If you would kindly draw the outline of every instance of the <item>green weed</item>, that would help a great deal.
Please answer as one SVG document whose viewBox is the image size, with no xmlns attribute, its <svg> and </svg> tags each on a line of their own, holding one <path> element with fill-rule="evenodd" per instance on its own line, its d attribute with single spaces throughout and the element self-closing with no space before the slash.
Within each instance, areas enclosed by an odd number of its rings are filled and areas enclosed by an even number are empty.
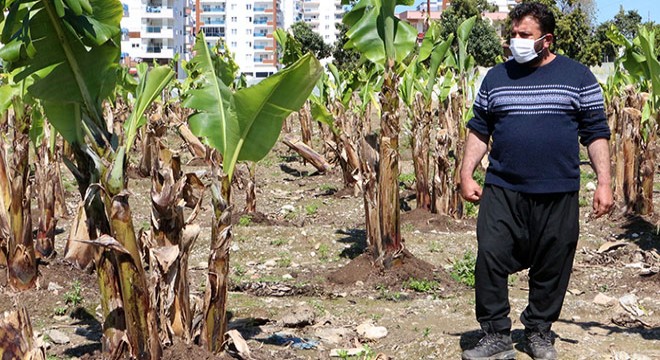
<svg viewBox="0 0 660 360">
<path fill-rule="evenodd" d="M 424 279 L 418 280 L 419 279 L 410 278 L 408 281 L 404 282 L 404 288 L 416 291 L 416 292 L 427 293 L 432 292 L 439 287 L 439 283 L 435 281 L 432 281 Z"/>
<path fill-rule="evenodd" d="M 319 204 L 317 203 L 313 203 L 305 206 L 305 211 L 308 216 L 312 216 L 316 214 L 319 208 Z"/>
<path fill-rule="evenodd" d="M 475 283 L 475 276 L 476 256 L 470 251 L 466 251 L 463 257 L 455 262 L 454 262 L 452 271 L 451 272 L 451 277 L 456 281 L 471 287 L 474 287 Z"/>
<path fill-rule="evenodd" d="M 271 245 L 276 246 L 278 247 L 283 245 L 286 244 L 287 241 L 286 240 L 282 238 L 277 238 L 279 239 L 275 239 L 270 242 Z"/>
<path fill-rule="evenodd" d="M 318 250 L 319 259 L 324 261 L 328 259 L 330 250 L 329 246 L 327 244 L 323 243 L 324 244 L 320 244 Z"/>
<path fill-rule="evenodd" d="M 252 219 L 250 215 L 243 215 L 239 218 L 238 222 L 238 226 L 248 226 L 252 223 Z"/>
<path fill-rule="evenodd" d="M 82 303 L 84 299 L 81 293 L 81 285 L 79 281 L 75 281 L 72 285 L 72 289 L 64 294 L 64 298 L 65 304 L 69 305 L 72 307 L 76 307 Z"/>
</svg>

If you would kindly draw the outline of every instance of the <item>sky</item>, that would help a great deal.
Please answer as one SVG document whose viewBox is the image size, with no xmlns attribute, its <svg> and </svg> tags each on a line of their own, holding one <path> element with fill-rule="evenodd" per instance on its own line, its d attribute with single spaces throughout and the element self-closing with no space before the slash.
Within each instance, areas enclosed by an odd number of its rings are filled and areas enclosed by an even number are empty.
<svg viewBox="0 0 660 360">
<path fill-rule="evenodd" d="M 660 1 L 656 0 L 596 0 L 597 12 L 597 23 L 599 24 L 605 21 L 612 19 L 619 10 L 620 6 L 623 5 L 625 10 L 637 10 L 642 17 L 644 21 L 650 20 L 660 24 Z M 402 7 L 397 8 L 397 12 L 406 10 L 406 7 Z M 427 0 L 416 0 L 416 5 L 426 1 Z"/>
</svg>

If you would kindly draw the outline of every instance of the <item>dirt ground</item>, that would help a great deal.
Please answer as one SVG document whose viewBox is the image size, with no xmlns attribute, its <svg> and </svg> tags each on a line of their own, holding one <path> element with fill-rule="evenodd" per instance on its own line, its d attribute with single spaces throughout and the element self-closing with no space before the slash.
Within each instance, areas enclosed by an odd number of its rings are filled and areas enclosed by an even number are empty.
<svg viewBox="0 0 660 360">
<path fill-rule="evenodd" d="M 476 248 L 475 219 L 455 220 L 414 210 L 402 213 L 402 228 L 406 250 L 412 257 L 405 257 L 402 264 L 415 279 L 403 279 L 391 274 L 373 274 L 366 249 L 362 198 L 344 194 L 338 170 L 330 174 L 320 175 L 280 145 L 257 166 L 258 216 L 235 215 L 234 238 L 231 253 L 232 288 L 229 296 L 230 328 L 238 330 L 246 340 L 254 359 L 323 359 L 332 358 L 375 359 L 378 353 L 392 359 L 459 359 L 462 349 L 473 346 L 481 335 L 474 317 L 474 294 L 471 288 L 452 279 L 450 275 L 453 266 Z M 591 193 L 584 189 L 580 238 L 571 281 L 560 320 L 553 327 L 560 359 L 660 359 L 660 276 L 656 273 L 660 264 L 660 238 L 655 218 L 629 218 L 618 216 L 594 220 L 589 219 Z M 68 265 L 59 257 L 40 265 L 39 288 L 19 294 L 11 293 L 6 287 L 0 288 L 0 311 L 19 305 L 27 306 L 35 330 L 48 345 L 49 359 L 100 358 L 100 305 L 95 274 L 87 274 Z M 204 202 L 204 213 L 197 219 L 203 229 L 190 257 L 191 293 L 197 299 L 202 299 L 210 236 L 210 203 Z M 518 317 L 526 305 L 527 285 L 525 272 L 510 276 L 509 287 L 514 326 L 513 337 L 519 349 L 523 331 Z M 133 194 L 130 199 L 136 228 L 149 226 L 149 180 L 132 179 L 129 186 Z M 165 350 L 164 359 L 209 359 L 214 357 L 196 346 L 178 343 Z M 69 228 L 69 219 L 60 219 L 56 248 L 62 254 Z M 243 190 L 234 189 L 235 213 L 240 214 L 244 201 Z M 76 291 L 76 284 L 80 286 L 79 303 L 74 307 L 65 303 Z M 77 202 L 75 187 L 67 185 L 71 207 Z M 410 159 L 403 158 L 402 173 L 412 173 Z M 359 357 L 349 357 L 351 348 L 366 351 Z M 190 167 L 185 169 L 203 174 L 204 167 Z M 66 343 L 56 345 L 55 338 L 65 336 Z M 404 208 L 415 209 L 412 199 L 404 204 Z M 530 359 L 521 350 L 517 359 Z"/>
</svg>

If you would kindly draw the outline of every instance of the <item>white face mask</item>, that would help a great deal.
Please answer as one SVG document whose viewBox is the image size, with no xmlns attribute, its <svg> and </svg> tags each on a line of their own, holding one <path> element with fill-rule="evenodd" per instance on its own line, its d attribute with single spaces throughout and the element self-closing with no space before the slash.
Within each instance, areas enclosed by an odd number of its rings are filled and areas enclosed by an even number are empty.
<svg viewBox="0 0 660 360">
<path fill-rule="evenodd" d="M 537 52 L 534 47 L 537 42 L 545 37 L 545 35 L 536 40 L 531 39 L 515 38 L 510 39 L 510 45 L 509 47 L 516 62 L 523 64 L 531 61 L 537 58 L 539 54 L 543 49 Z"/>
</svg>

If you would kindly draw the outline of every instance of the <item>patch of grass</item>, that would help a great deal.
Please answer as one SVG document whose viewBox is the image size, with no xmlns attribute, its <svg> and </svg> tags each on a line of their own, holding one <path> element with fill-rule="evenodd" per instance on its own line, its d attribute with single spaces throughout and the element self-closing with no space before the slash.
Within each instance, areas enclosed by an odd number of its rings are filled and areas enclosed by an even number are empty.
<svg viewBox="0 0 660 360">
<path fill-rule="evenodd" d="M 289 253 L 287 252 L 280 252 L 278 255 L 280 256 L 277 261 L 277 263 L 278 267 L 283 267 L 281 268 L 289 267 L 292 261 Z"/>
<path fill-rule="evenodd" d="M 411 232 L 414 231 L 414 225 L 411 223 L 406 223 L 401 225 L 401 231 L 407 232 Z"/>
<path fill-rule="evenodd" d="M 582 186 L 591 181 L 595 181 L 597 179 L 596 174 L 592 171 L 581 171 L 580 174 L 580 183 Z"/>
<path fill-rule="evenodd" d="M 65 315 L 67 311 L 67 307 L 65 306 L 59 306 L 54 309 L 54 314 L 58 316 L 60 316 Z"/>
<path fill-rule="evenodd" d="M 442 252 L 442 246 L 440 243 L 440 242 L 434 240 L 430 242 L 428 250 L 432 253 L 438 252 Z"/>
<path fill-rule="evenodd" d="M 72 285 L 72 289 L 64 294 L 64 300 L 66 304 L 72 307 L 76 307 L 82 303 L 84 299 L 81 293 L 81 286 L 80 282 L 76 280 Z"/>
<path fill-rule="evenodd" d="M 590 206 L 589 198 L 581 196 L 579 198 L 579 207 L 586 207 Z"/>
<path fill-rule="evenodd" d="M 401 292 L 395 291 L 391 291 L 384 286 L 380 285 L 378 285 L 375 289 L 379 291 L 379 295 L 378 298 L 381 299 L 389 301 L 397 302 L 403 300 L 403 297 Z"/>
<path fill-rule="evenodd" d="M 453 267 L 450 274 L 452 278 L 456 281 L 466 285 L 473 288 L 475 285 L 475 275 L 476 257 L 473 252 L 468 250 L 464 254 L 462 258 L 454 262 Z"/>
<path fill-rule="evenodd" d="M 483 187 L 485 183 L 485 174 L 483 171 L 477 170 L 473 173 L 473 178 L 483 189 Z"/>
<path fill-rule="evenodd" d="M 337 187 L 333 185 L 329 184 L 323 184 L 319 186 L 319 190 L 322 192 L 327 193 L 333 193 L 338 191 Z"/>
<path fill-rule="evenodd" d="M 316 300 L 310 300 L 309 302 L 310 306 L 314 309 L 316 314 L 319 315 L 324 315 L 326 311 L 325 308 L 321 302 Z"/>
<path fill-rule="evenodd" d="M 478 205 L 475 204 L 471 202 L 465 201 L 464 202 L 464 208 L 465 216 L 469 218 L 476 218 L 478 214 Z"/>
<path fill-rule="evenodd" d="M 430 334 L 430 328 L 427 327 L 423 330 L 422 335 L 424 338 L 428 338 Z"/>
<path fill-rule="evenodd" d="M 238 226 L 247 226 L 251 225 L 252 221 L 252 217 L 249 215 L 243 215 L 239 218 L 238 222 Z"/>
<path fill-rule="evenodd" d="M 324 243 L 323 243 L 319 245 L 318 251 L 319 259 L 324 261 L 328 260 L 330 251 L 330 249 L 328 245 Z"/>
<path fill-rule="evenodd" d="M 512 274 L 508 276 L 508 280 L 507 281 L 509 286 L 513 286 L 518 280 L 518 276 L 514 274 Z"/>
<path fill-rule="evenodd" d="M 271 245 L 276 246 L 278 247 L 283 245 L 287 243 L 287 241 L 283 238 L 279 238 L 272 240 L 270 243 Z"/>
<path fill-rule="evenodd" d="M 398 177 L 399 187 L 407 188 L 411 188 L 414 185 L 416 178 L 414 173 L 400 173 Z"/>
<path fill-rule="evenodd" d="M 312 203 L 305 206 L 305 213 L 309 216 L 311 216 L 316 215 L 319 208 L 319 204 L 317 203 Z"/>
<path fill-rule="evenodd" d="M 433 292 L 435 289 L 439 288 L 439 283 L 435 281 L 432 281 L 424 279 L 418 280 L 419 279 L 410 278 L 408 281 L 404 282 L 404 288 L 416 291 L 416 292 L 425 293 Z"/>
<path fill-rule="evenodd" d="M 233 271 L 236 276 L 241 277 L 245 275 L 247 271 L 242 265 L 238 264 L 233 267 Z"/>
<path fill-rule="evenodd" d="M 366 344 L 364 344 L 362 350 L 358 355 L 352 356 L 348 355 L 348 351 L 343 349 L 338 350 L 338 355 L 340 359 L 345 360 L 372 360 L 376 359 L 377 354 Z"/>
</svg>

